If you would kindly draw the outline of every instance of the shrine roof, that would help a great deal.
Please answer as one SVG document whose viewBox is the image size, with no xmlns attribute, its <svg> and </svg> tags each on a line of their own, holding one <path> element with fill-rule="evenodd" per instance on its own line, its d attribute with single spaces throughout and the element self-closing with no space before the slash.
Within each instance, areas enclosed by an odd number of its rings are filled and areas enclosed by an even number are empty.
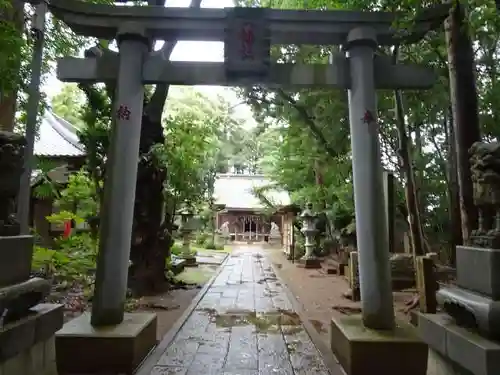
<svg viewBox="0 0 500 375">
<path fill-rule="evenodd" d="M 55 114 L 49 110 L 46 110 L 40 124 L 38 135 L 35 141 L 34 150 L 34 154 L 37 156 L 52 157 L 77 157 L 85 155 L 85 147 L 81 144 L 77 135 L 77 128 L 65 120 Z"/>
<path fill-rule="evenodd" d="M 225 205 L 225 209 L 237 209 L 241 210 L 245 209 L 252 210 L 265 208 L 265 204 L 254 192 L 256 188 L 261 188 L 267 186 L 272 186 L 272 181 L 263 175 L 233 174 L 218 174 L 215 184 L 214 195 L 216 198 L 216 204 Z M 265 199 L 275 206 L 280 207 L 290 204 L 290 198 L 288 193 L 283 190 L 270 188 L 272 189 L 266 189 L 262 193 Z"/>
</svg>

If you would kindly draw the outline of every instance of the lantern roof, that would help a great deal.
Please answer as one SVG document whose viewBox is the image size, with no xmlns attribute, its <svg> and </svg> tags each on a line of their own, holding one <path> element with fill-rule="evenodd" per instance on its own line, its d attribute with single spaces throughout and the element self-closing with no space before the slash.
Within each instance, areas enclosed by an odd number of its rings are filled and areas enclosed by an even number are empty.
<svg viewBox="0 0 500 375">
<path fill-rule="evenodd" d="M 302 218 L 315 218 L 316 216 L 316 215 L 313 211 L 313 207 L 312 203 L 308 203 L 307 202 L 306 207 L 303 211 L 300 216 Z"/>
<path fill-rule="evenodd" d="M 182 216 L 194 216 L 194 213 L 192 209 L 189 204 L 185 203 L 182 208 L 178 211 L 178 214 Z"/>
</svg>

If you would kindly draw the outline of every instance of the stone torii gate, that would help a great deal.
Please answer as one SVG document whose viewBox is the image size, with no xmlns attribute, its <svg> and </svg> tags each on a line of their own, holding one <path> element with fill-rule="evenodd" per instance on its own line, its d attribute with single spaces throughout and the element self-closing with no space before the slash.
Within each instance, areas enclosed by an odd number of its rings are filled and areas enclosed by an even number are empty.
<svg viewBox="0 0 500 375">
<path fill-rule="evenodd" d="M 119 324 L 123 321 L 137 170 L 144 88 L 144 84 L 205 85 L 223 85 L 240 86 L 260 84 L 270 86 L 327 87 L 348 90 L 354 181 L 354 189 L 363 319 L 332 322 L 332 347 L 349 373 L 357 373 L 352 366 L 353 356 L 344 349 L 359 342 L 379 340 L 359 327 L 389 331 L 391 339 L 384 338 L 384 345 L 390 344 L 391 359 L 401 350 L 401 340 L 422 346 L 415 338 L 402 338 L 395 324 L 390 277 L 386 222 L 383 218 L 384 206 L 381 159 L 376 112 L 376 89 L 428 89 L 436 82 L 433 72 L 424 67 L 407 65 L 394 65 L 387 57 L 375 55 L 377 46 L 392 46 L 406 41 L 415 42 L 447 14 L 447 8 L 440 8 L 417 19 L 410 34 L 402 35 L 392 27 L 397 15 L 385 12 L 279 10 L 259 8 L 204 9 L 99 5 L 70 0 L 51 0 L 49 6 L 54 16 L 62 20 L 77 34 L 110 40 L 117 39 L 120 54 L 108 52 L 99 57 L 77 58 L 65 57 L 58 62 L 58 79 L 67 82 L 117 82 L 116 109 L 101 225 L 101 238 L 95 294 L 92 312 L 92 326 Z M 170 62 L 148 48 L 152 39 L 172 41 L 183 40 L 225 41 L 225 62 Z M 270 48 L 272 44 L 342 45 L 347 53 L 334 54 L 329 64 L 319 65 L 279 64 L 270 62 Z M 363 361 L 365 365 L 384 370 L 392 360 L 380 355 Z M 413 365 L 403 364 L 396 373 L 405 373 Z"/>
</svg>

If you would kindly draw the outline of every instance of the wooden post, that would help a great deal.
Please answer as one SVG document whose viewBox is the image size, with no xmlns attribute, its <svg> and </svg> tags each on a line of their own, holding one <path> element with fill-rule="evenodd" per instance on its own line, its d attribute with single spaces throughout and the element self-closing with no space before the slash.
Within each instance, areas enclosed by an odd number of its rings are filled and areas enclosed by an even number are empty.
<svg viewBox="0 0 500 375">
<path fill-rule="evenodd" d="M 385 208 L 386 222 L 387 224 L 389 252 L 390 254 L 394 253 L 395 249 L 395 185 L 394 174 L 390 171 L 383 171 L 383 183 L 385 203 Z"/>
<path fill-rule="evenodd" d="M 349 283 L 352 294 L 352 301 L 359 301 L 360 299 L 359 271 L 358 264 L 358 255 L 357 251 L 352 251 L 349 255 Z"/>
<path fill-rule="evenodd" d="M 425 256 L 418 256 L 416 259 L 416 276 L 417 290 L 419 294 L 419 301 L 420 311 L 424 313 L 436 313 L 437 309 L 436 293 L 437 285 L 436 277 L 434 271 L 434 263 L 432 258 Z"/>
</svg>

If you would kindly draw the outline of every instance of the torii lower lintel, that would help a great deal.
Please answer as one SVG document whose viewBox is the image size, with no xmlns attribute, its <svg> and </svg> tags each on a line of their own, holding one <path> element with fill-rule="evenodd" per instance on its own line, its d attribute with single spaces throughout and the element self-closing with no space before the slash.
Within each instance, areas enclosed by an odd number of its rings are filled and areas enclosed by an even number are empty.
<svg viewBox="0 0 500 375">
<path fill-rule="evenodd" d="M 227 76 L 224 62 L 165 62 L 162 58 L 155 56 L 148 57 L 143 66 L 143 84 L 150 84 L 166 83 L 176 85 L 199 85 L 244 86 L 260 84 L 270 87 L 276 86 L 311 87 L 327 87 L 339 89 L 349 89 L 351 85 L 349 60 L 339 53 L 333 56 L 331 65 L 323 64 L 270 64 L 269 76 L 265 78 L 253 77 L 234 79 Z M 393 64 L 387 56 L 375 56 L 374 61 L 375 85 L 377 89 L 429 89 L 435 84 L 436 78 L 434 72 L 429 68 L 417 65 L 411 65 Z M 114 81 L 118 75 L 118 56 L 109 54 L 98 58 L 63 58 L 58 61 L 57 70 L 58 79 L 65 82 L 85 82 L 90 83 Z"/>
</svg>

